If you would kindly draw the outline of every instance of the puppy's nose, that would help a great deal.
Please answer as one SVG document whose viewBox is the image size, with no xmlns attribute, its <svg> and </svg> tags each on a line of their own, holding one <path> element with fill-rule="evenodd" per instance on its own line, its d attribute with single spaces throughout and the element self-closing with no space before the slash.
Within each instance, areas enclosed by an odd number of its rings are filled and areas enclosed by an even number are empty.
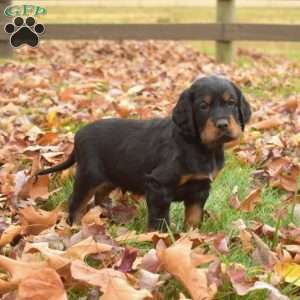
<svg viewBox="0 0 300 300">
<path fill-rule="evenodd" d="M 217 120 L 216 125 L 217 128 L 224 130 L 228 128 L 228 120 L 223 118 L 224 119 L 221 119 Z"/>
</svg>

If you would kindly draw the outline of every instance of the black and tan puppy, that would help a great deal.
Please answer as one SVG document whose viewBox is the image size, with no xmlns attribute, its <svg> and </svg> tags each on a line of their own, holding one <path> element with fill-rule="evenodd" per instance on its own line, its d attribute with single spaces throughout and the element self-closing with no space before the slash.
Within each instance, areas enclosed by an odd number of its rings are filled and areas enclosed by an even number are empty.
<svg viewBox="0 0 300 300">
<path fill-rule="evenodd" d="M 239 89 L 230 81 L 222 77 L 210 76 L 198 80 L 182 93 L 174 110 L 171 118 L 147 120 L 109 119 L 101 120 L 88 125 L 80 130 L 75 136 L 75 144 L 73 152 L 67 160 L 61 164 L 48 169 L 39 171 L 37 175 L 42 175 L 66 169 L 76 162 L 77 168 L 73 192 L 69 200 L 69 222 L 73 223 L 79 212 L 94 194 L 97 204 L 115 187 L 141 194 L 145 194 L 148 208 L 148 226 L 149 230 L 161 228 L 162 224 L 169 223 L 169 209 L 172 201 L 184 201 L 185 209 L 185 221 L 187 225 L 196 226 L 202 222 L 203 206 L 208 198 L 211 182 L 224 164 L 224 143 L 238 138 L 244 129 L 245 124 L 249 121 L 251 113 L 250 107 Z"/>
</svg>

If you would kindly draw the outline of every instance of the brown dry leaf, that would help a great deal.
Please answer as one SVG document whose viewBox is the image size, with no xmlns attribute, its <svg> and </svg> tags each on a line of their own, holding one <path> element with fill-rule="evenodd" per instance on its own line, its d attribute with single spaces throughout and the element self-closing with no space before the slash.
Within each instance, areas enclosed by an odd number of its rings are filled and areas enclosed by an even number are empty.
<svg viewBox="0 0 300 300">
<path fill-rule="evenodd" d="M 260 130 L 267 130 L 275 128 L 278 128 L 281 124 L 282 126 L 282 120 L 277 117 L 269 117 L 271 118 L 267 118 L 266 120 L 251 124 L 250 126 L 253 128 Z"/>
<path fill-rule="evenodd" d="M 157 246 L 157 254 L 160 260 L 162 267 L 168 272 L 172 275 L 184 285 L 188 291 L 191 296 L 193 300 L 203 300 L 212 299 L 216 292 L 216 288 L 215 284 L 209 285 L 207 278 L 207 271 L 201 269 L 197 269 L 193 261 L 192 256 L 192 242 L 186 238 L 182 238 L 177 241 L 173 245 L 168 248 L 166 248 L 162 240 L 160 240 Z M 198 259 L 197 264 L 200 263 Z"/>
<path fill-rule="evenodd" d="M 276 176 L 280 173 L 283 168 L 287 166 L 290 162 L 285 158 L 283 158 L 279 157 L 281 158 L 276 158 L 270 161 L 267 165 L 267 171 L 270 175 L 271 177 Z"/>
<path fill-rule="evenodd" d="M 100 217 L 103 212 L 101 207 L 99 206 L 95 206 L 95 207 L 89 210 L 83 217 L 81 221 L 81 224 L 84 225 L 89 225 L 93 224 L 102 225 L 104 224 L 104 220 Z"/>
<path fill-rule="evenodd" d="M 225 254 L 229 252 L 228 244 L 228 240 L 227 236 L 223 233 L 219 233 L 221 234 L 217 234 L 213 241 L 213 246 L 214 244 L 215 249 L 221 253 Z"/>
<path fill-rule="evenodd" d="M 239 209 L 241 204 L 239 200 L 239 198 L 237 194 L 233 194 L 235 195 L 231 195 L 229 199 L 229 201 L 228 201 L 230 206 L 235 209 Z"/>
<path fill-rule="evenodd" d="M 0 247 L 1 247 L 9 243 L 15 239 L 15 237 L 21 234 L 22 228 L 22 226 L 18 225 L 10 225 L 2 234 L 0 240 Z"/>
<path fill-rule="evenodd" d="M 37 179 L 33 177 L 29 177 L 25 183 L 22 187 L 19 192 L 18 197 L 25 199 L 30 198 L 34 200 L 40 198 L 45 198 L 49 193 L 49 176 L 39 176 Z"/>
<path fill-rule="evenodd" d="M 138 249 L 126 246 L 120 264 L 117 268 L 117 270 L 121 271 L 124 273 L 128 273 L 132 271 L 133 265 L 137 257 L 138 253 Z"/>
<path fill-rule="evenodd" d="M 57 221 L 60 213 L 60 208 L 59 206 L 54 209 L 54 210 L 49 212 L 44 210 L 36 209 L 30 206 L 25 208 L 21 209 L 19 213 L 20 215 L 20 221 L 23 226 L 26 227 L 26 233 L 29 234 L 38 234 L 44 230 L 56 224 Z"/>
<path fill-rule="evenodd" d="M 254 249 L 254 247 L 251 241 L 252 240 L 252 236 L 251 233 L 244 229 L 241 229 L 239 235 L 239 237 L 241 241 L 244 251 L 245 249 L 248 252 Z"/>
<path fill-rule="evenodd" d="M 253 281 L 248 280 L 246 274 L 246 272 L 245 267 L 239 264 L 235 263 L 226 268 L 226 274 L 227 274 L 234 289 L 237 293 L 239 295 L 243 295 L 247 294 L 249 290 L 253 285 Z"/>
<path fill-rule="evenodd" d="M 160 262 L 157 256 L 155 249 L 150 249 L 143 257 L 141 261 L 140 267 L 150 272 L 158 272 L 160 266 Z"/>
<path fill-rule="evenodd" d="M 37 139 L 36 143 L 40 145 L 51 145 L 55 144 L 59 141 L 58 136 L 58 134 L 53 132 L 47 132 L 45 133 Z"/>
<path fill-rule="evenodd" d="M 256 281 L 255 283 L 252 281 L 247 279 L 246 272 L 244 266 L 237 264 L 232 264 L 231 266 L 227 268 L 226 273 L 228 276 L 231 282 L 233 287 L 237 293 L 238 295 L 243 296 L 247 294 L 252 291 L 263 289 L 267 289 L 269 291 L 269 295 L 268 299 L 277 300 L 288 300 L 289 298 L 281 294 L 275 287 L 268 283 L 260 281 Z"/>
<path fill-rule="evenodd" d="M 292 253 L 295 253 L 300 254 L 300 245 L 284 245 L 283 248 Z"/>
<path fill-rule="evenodd" d="M 99 300 L 121 300 L 119 299 L 126 300 L 137 300 L 152 299 L 152 296 L 150 292 L 144 289 L 142 290 L 137 290 L 135 289 L 124 279 L 116 277 L 112 277 L 109 281 L 107 287 L 107 288 L 104 293 L 100 298 Z"/>
<path fill-rule="evenodd" d="M 37 271 L 33 272 L 28 276 L 22 280 L 19 286 L 16 300 L 39 300 L 43 299 L 52 300 L 67 300 L 67 295 L 60 277 L 53 269 L 48 268 L 44 268 Z"/>
<path fill-rule="evenodd" d="M 280 112 L 285 111 L 285 110 L 292 113 L 293 112 L 296 110 L 299 104 L 300 103 L 298 98 L 295 96 L 291 96 L 288 100 L 283 103 L 278 105 L 275 109 Z"/>
<path fill-rule="evenodd" d="M 159 274 L 155 274 L 151 272 L 141 269 L 138 271 L 139 283 L 139 288 L 141 289 L 145 289 L 151 292 L 155 290 L 157 287 L 159 280 L 160 275 Z"/>
<path fill-rule="evenodd" d="M 3 294 L 11 290 L 15 289 L 19 282 L 28 276 L 33 272 L 42 268 L 46 267 L 46 263 L 44 262 L 25 262 L 19 261 L 0 255 L 0 268 L 1 268 L 9 273 L 10 275 L 9 281 L 0 280 L 0 294 Z"/>
<path fill-rule="evenodd" d="M 34 200 L 39 198 L 43 198 L 49 195 L 49 176 L 38 176 L 40 177 L 36 178 L 33 176 L 40 167 L 40 161 L 41 157 L 40 154 L 35 152 L 33 157 L 31 170 L 30 175 L 20 189 L 17 196 L 24 199 L 30 198 Z"/>
<path fill-rule="evenodd" d="M 56 270 L 58 270 L 71 263 L 71 259 L 64 257 L 64 251 L 55 250 L 48 247 L 48 243 L 36 243 L 30 244 L 32 243 L 26 243 L 23 253 L 22 257 L 23 259 L 27 252 L 28 253 L 40 252 L 44 259 L 46 259 L 47 265 Z"/>
<path fill-rule="evenodd" d="M 48 243 L 40 243 L 26 244 L 25 246 L 24 253 L 32 253 L 38 251 L 46 258 L 47 258 L 48 265 L 57 270 L 72 262 L 74 260 L 84 260 L 86 256 L 90 254 L 108 252 L 112 250 L 112 246 L 107 244 L 97 243 L 94 241 L 92 237 L 90 237 L 72 246 L 65 251 L 56 250 L 48 247 Z"/>
<path fill-rule="evenodd" d="M 66 101 L 71 101 L 74 96 L 76 90 L 73 88 L 65 88 L 64 90 L 60 91 L 59 96 L 61 100 L 65 102 Z"/>
<path fill-rule="evenodd" d="M 133 108 L 132 107 L 127 101 L 123 101 L 119 103 L 118 103 L 115 101 L 113 101 L 112 104 L 115 110 L 119 115 L 120 117 L 125 118 L 129 116 Z"/>
<path fill-rule="evenodd" d="M 88 284 L 96 286 L 100 288 L 102 292 L 106 291 L 108 287 L 109 281 L 113 278 L 117 278 L 121 279 L 126 280 L 126 276 L 122 272 L 109 268 L 105 268 L 98 270 L 91 267 L 85 264 L 83 261 L 79 260 L 75 260 L 71 265 L 71 273 L 73 278 L 80 281 L 84 282 Z"/>
<path fill-rule="evenodd" d="M 241 203 L 239 209 L 241 211 L 246 212 L 250 212 L 254 210 L 257 203 L 261 201 L 261 189 L 259 188 L 254 189 L 256 190 L 251 191 Z"/>
<path fill-rule="evenodd" d="M 253 258 L 255 262 L 260 264 L 266 268 L 267 270 L 271 270 L 278 261 L 276 255 L 272 252 L 268 246 L 259 236 L 254 233 L 252 233 L 252 234 L 256 248 L 252 255 Z"/>
<path fill-rule="evenodd" d="M 289 174 L 281 174 L 279 177 L 279 182 L 274 186 L 277 186 L 289 192 L 296 192 L 297 190 L 297 181 L 300 174 L 300 170 L 299 166 L 293 166 L 290 171 Z"/>
<path fill-rule="evenodd" d="M 140 234 L 136 234 L 136 232 L 135 231 L 131 231 L 119 236 L 114 240 L 117 242 L 126 242 L 130 241 L 141 242 L 149 242 L 154 240 L 155 239 L 166 239 L 170 236 L 169 235 L 168 233 L 159 233 L 158 231 L 145 233 Z"/>
<path fill-rule="evenodd" d="M 64 257 L 69 258 L 73 260 L 79 259 L 83 261 L 85 257 L 90 254 L 105 252 L 108 252 L 112 250 L 112 246 L 107 244 L 101 243 L 96 243 L 93 239 L 93 237 L 88 237 L 88 238 L 74 245 L 65 251 L 64 256 Z"/>
</svg>

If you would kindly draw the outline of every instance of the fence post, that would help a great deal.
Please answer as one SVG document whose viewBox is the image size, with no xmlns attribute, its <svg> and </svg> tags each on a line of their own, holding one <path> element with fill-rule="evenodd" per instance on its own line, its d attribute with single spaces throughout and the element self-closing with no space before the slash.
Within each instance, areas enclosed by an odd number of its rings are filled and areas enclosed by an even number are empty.
<svg viewBox="0 0 300 300">
<path fill-rule="evenodd" d="M 234 16 L 235 0 L 217 0 L 217 23 L 222 24 L 232 23 L 234 18 Z M 232 59 L 233 55 L 233 46 L 231 41 L 224 40 L 220 40 L 216 42 L 216 58 L 218 62 L 225 63 L 230 63 Z"/>
<path fill-rule="evenodd" d="M 12 49 L 8 41 L 8 39 L 6 40 L 0 40 L 0 58 L 6 58 L 12 56 Z M 0 30 L 4 31 L 4 26 L 6 22 L 7 24 L 8 18 L 4 16 L 4 11 L 7 6 L 11 5 L 11 0 L 2 0 L 0 3 Z"/>
</svg>

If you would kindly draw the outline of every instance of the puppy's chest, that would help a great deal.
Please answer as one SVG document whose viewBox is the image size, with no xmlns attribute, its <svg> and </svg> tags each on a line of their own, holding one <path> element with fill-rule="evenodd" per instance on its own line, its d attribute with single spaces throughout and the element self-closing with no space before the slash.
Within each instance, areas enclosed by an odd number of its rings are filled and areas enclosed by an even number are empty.
<svg viewBox="0 0 300 300">
<path fill-rule="evenodd" d="M 190 162 L 189 166 L 183 169 L 179 179 L 178 186 L 184 185 L 186 183 L 190 181 L 199 181 L 208 180 L 212 182 L 215 179 L 222 168 L 224 162 L 214 158 L 211 159 L 206 161 L 199 161 L 201 162 L 194 161 Z"/>
</svg>

